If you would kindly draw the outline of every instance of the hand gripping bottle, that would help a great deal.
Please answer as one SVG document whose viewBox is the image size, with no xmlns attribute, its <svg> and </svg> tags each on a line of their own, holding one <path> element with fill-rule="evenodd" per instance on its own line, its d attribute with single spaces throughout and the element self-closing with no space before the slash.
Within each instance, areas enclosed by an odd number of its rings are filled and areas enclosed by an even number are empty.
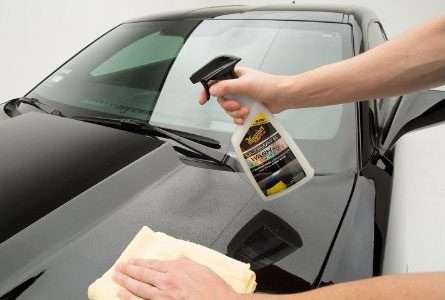
<svg viewBox="0 0 445 300">
<path fill-rule="evenodd" d="M 250 112 L 243 125 L 239 126 L 232 136 L 231 141 L 240 162 L 247 176 L 263 200 L 268 201 L 273 200 L 285 195 L 303 185 L 313 177 L 314 171 L 292 138 L 285 129 L 262 103 L 253 100 L 244 95 L 232 95 L 225 98 L 237 99 L 241 105 L 249 108 Z M 207 99 L 210 99 L 209 86 L 209 80 L 227 80 L 237 78 L 233 68 L 241 59 L 235 56 L 223 55 L 215 58 L 192 75 L 190 79 L 193 83 L 202 82 L 207 94 Z"/>
</svg>

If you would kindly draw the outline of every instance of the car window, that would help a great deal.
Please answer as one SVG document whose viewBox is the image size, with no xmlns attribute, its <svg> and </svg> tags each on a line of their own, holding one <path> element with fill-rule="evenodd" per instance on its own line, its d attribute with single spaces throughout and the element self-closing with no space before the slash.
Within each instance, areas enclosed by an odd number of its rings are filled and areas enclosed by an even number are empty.
<svg viewBox="0 0 445 300">
<path fill-rule="evenodd" d="M 120 26 L 94 43 L 57 71 L 35 89 L 36 96 L 50 101 L 54 101 L 53 106 L 62 105 L 61 110 L 68 115 L 80 115 L 91 114 L 120 116 L 148 120 L 161 90 L 167 73 L 190 32 L 196 27 L 197 21 L 182 22 L 181 25 L 175 26 L 176 22 L 150 22 L 149 26 L 144 23 L 136 23 Z M 173 33 L 168 31 L 171 26 L 175 29 Z"/>
<path fill-rule="evenodd" d="M 189 79 L 190 75 L 216 56 L 223 54 L 235 55 L 242 58 L 240 65 L 280 75 L 292 75 L 351 57 L 352 53 L 351 29 L 348 25 L 316 22 L 261 20 L 182 20 L 129 23 L 119 26 L 80 53 L 54 73 L 29 94 L 58 109 L 68 116 L 77 115 L 92 115 L 147 120 L 152 124 L 203 135 L 219 140 L 222 144 L 221 151 L 231 154 L 230 138 L 235 126 L 213 98 L 203 107 L 196 102 L 202 88 L 200 84 L 193 85 Z M 353 170 L 356 165 L 356 124 L 354 103 L 331 106 L 290 110 L 276 116 L 296 141 L 318 173 L 326 173 Z M 331 150 L 327 156 L 326 149 Z"/>
<path fill-rule="evenodd" d="M 90 73 L 93 76 L 98 76 L 134 68 L 139 67 L 161 61 L 174 58 L 179 50 L 182 46 L 184 41 L 184 37 L 172 36 L 162 36 L 159 31 L 146 36 L 128 45 L 109 58 L 101 64 Z"/>
<path fill-rule="evenodd" d="M 330 64 L 339 61 L 343 59 L 344 52 L 341 34 L 336 31 L 332 31 L 321 28 L 303 28 L 294 22 L 286 22 L 276 35 L 273 42 L 264 58 L 260 69 L 270 73 L 284 75 L 295 75 L 315 68 L 326 64 Z M 277 117 L 293 137 L 299 139 L 327 140 L 334 138 L 337 134 L 340 127 L 343 105 L 336 105 L 334 106 L 318 108 L 308 108 L 296 110 L 289 110 L 279 114 Z"/>
<path fill-rule="evenodd" d="M 240 65 L 275 74 L 286 75 L 294 75 L 327 64 L 342 60 L 345 54 L 343 48 L 342 35 L 338 32 L 321 25 L 284 21 L 265 21 L 219 20 L 217 21 L 204 21 L 192 34 L 178 56 L 169 73 L 151 118 L 152 122 L 160 125 L 171 124 L 202 129 L 210 129 L 226 132 L 233 132 L 234 126 L 231 118 L 221 113 L 221 109 L 213 97 L 205 107 L 191 105 L 185 108 L 183 104 L 190 101 L 190 89 L 194 90 L 194 95 L 198 95 L 202 87 L 198 85 L 191 87 L 187 74 L 191 74 L 200 66 L 204 64 L 214 57 L 223 53 L 238 56 L 242 58 Z M 294 110 L 277 115 L 279 119 L 295 139 L 331 139 L 337 134 L 341 120 L 343 105 L 329 107 Z M 187 115 L 186 119 L 174 117 L 182 114 Z"/>
</svg>

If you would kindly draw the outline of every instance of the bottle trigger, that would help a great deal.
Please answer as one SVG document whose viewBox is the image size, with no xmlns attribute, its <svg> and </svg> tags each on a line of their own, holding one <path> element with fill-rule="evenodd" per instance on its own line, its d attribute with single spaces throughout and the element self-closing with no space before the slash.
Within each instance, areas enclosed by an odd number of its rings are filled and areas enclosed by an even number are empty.
<svg viewBox="0 0 445 300">
<path fill-rule="evenodd" d="M 238 78 L 234 70 L 235 65 L 242 59 L 236 56 L 228 55 L 220 55 L 222 56 L 217 56 L 190 76 L 190 81 L 194 84 L 200 81 L 205 90 L 208 101 L 210 98 L 210 81 L 214 80 L 217 81 L 222 80 L 233 79 Z"/>
</svg>

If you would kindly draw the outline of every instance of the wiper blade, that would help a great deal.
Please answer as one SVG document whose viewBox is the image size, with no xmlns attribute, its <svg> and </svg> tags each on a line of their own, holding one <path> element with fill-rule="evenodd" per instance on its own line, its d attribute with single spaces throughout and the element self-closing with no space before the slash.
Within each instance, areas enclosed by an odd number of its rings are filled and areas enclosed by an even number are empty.
<svg viewBox="0 0 445 300">
<path fill-rule="evenodd" d="M 52 109 L 52 107 L 42 102 L 36 98 L 32 98 L 22 97 L 15 100 L 15 102 L 16 108 L 20 103 L 24 103 L 32 106 L 37 108 L 42 111 L 48 114 L 55 115 L 63 117 L 64 116 L 62 112 L 56 109 Z M 53 110 L 50 111 L 46 110 L 43 106 L 47 107 Z"/>
<path fill-rule="evenodd" d="M 187 139 L 193 141 L 211 148 L 217 149 L 221 149 L 221 145 L 219 141 L 212 138 L 183 131 L 175 130 L 173 129 L 156 126 L 155 125 L 156 128 L 164 130 L 168 132 Z M 155 126 L 153 125 L 149 124 L 151 125 L 149 126 Z"/>
<path fill-rule="evenodd" d="M 172 140 L 198 153 L 208 159 L 217 163 L 226 165 L 227 161 L 231 159 L 231 157 L 213 149 L 216 145 L 220 148 L 219 142 L 210 138 L 174 130 L 175 134 L 168 129 L 161 128 L 150 124 L 146 121 L 131 119 L 121 119 L 101 117 L 91 116 L 74 116 L 70 118 L 78 120 L 122 129 L 138 133 L 167 138 Z M 179 134 L 185 134 L 182 136 Z"/>
<path fill-rule="evenodd" d="M 124 119 L 102 117 L 92 116 L 74 116 L 70 117 L 77 120 L 89 122 L 98 124 L 103 125 L 107 125 L 134 132 L 140 132 L 149 135 L 154 135 L 162 137 L 168 137 L 154 129 L 161 129 L 173 134 L 212 148 L 217 149 L 221 148 L 220 142 L 214 139 L 207 137 L 199 135 L 177 130 L 155 126 L 141 120 L 129 119 L 122 118 Z M 147 125 L 141 132 L 140 124 Z"/>
</svg>

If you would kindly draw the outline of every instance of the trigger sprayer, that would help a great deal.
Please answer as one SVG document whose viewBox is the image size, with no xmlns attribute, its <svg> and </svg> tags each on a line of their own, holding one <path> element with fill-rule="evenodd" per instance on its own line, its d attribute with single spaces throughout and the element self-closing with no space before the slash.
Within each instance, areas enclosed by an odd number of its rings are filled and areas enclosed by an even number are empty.
<svg viewBox="0 0 445 300">
<path fill-rule="evenodd" d="M 232 99 L 237 99 L 241 105 L 249 108 L 250 112 L 245 119 L 244 125 L 239 126 L 233 134 L 231 140 L 233 146 L 241 164 L 247 176 L 263 200 L 267 201 L 276 199 L 298 188 L 311 179 L 314 175 L 314 171 L 292 138 L 285 129 L 262 103 L 255 101 L 242 94 L 227 96 Z M 228 55 L 223 55 L 216 57 L 193 74 L 189 79 L 194 83 L 201 82 L 207 94 L 207 99 L 210 99 L 209 80 L 227 80 L 237 78 L 233 68 L 242 58 Z"/>
</svg>

